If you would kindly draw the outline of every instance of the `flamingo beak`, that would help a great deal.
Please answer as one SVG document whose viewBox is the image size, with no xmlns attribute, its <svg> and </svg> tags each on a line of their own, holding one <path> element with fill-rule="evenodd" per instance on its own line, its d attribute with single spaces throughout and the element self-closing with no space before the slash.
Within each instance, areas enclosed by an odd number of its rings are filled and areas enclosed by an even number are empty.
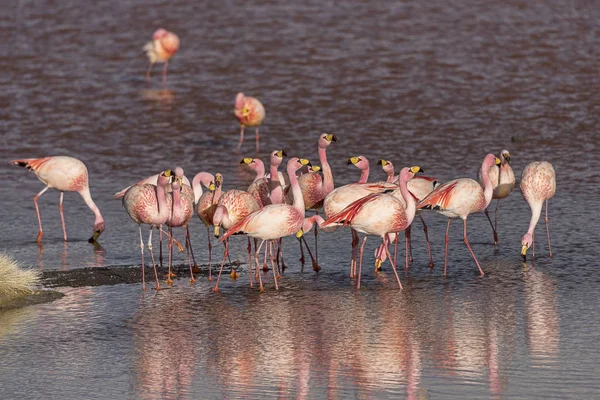
<svg viewBox="0 0 600 400">
<path fill-rule="evenodd" d="M 219 238 L 220 234 L 220 226 L 218 225 L 214 227 L 214 236 L 215 238 Z"/>
<path fill-rule="evenodd" d="M 525 261 L 526 263 L 526 254 L 528 249 L 527 245 L 522 245 L 521 255 L 524 263 Z"/>
<path fill-rule="evenodd" d="M 495 157 L 495 165 L 499 165 L 497 166 L 501 165 L 501 160 L 497 157 Z"/>
<path fill-rule="evenodd" d="M 505 155 L 504 158 L 507 164 L 508 163 L 510 162 L 510 155 Z"/>
<path fill-rule="evenodd" d="M 381 271 L 382 260 L 380 259 L 376 259 L 375 265 L 376 271 Z"/>
<path fill-rule="evenodd" d="M 252 158 L 245 158 L 240 161 L 240 164 L 250 164 L 252 162 Z"/>
<path fill-rule="evenodd" d="M 415 174 L 420 172 L 424 173 L 424 171 L 421 167 L 417 166 L 414 166 L 410 168 L 412 173 Z"/>
<path fill-rule="evenodd" d="M 349 159 L 347 163 L 347 165 L 351 165 L 351 164 L 355 165 L 361 160 L 357 157 L 353 157 L 349 158 Z"/>
<path fill-rule="evenodd" d="M 89 243 L 93 243 L 97 242 L 98 239 L 102 232 L 100 231 L 96 231 L 92 234 L 94 235 L 88 240 Z"/>
<path fill-rule="evenodd" d="M 302 229 L 298 230 L 300 231 L 297 231 L 295 235 L 298 240 L 299 240 L 303 237 L 304 233 Z"/>
<path fill-rule="evenodd" d="M 386 166 L 388 162 L 386 160 L 382 159 L 380 159 L 379 161 L 378 159 L 377 165 Z"/>
</svg>

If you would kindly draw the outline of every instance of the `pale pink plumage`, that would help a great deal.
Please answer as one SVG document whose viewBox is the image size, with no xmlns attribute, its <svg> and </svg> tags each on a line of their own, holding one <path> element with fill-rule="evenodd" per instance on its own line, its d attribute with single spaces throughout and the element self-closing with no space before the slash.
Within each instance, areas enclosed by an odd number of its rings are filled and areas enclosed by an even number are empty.
<svg viewBox="0 0 600 400">
<path fill-rule="evenodd" d="M 241 127 L 240 136 L 240 140 L 238 146 L 238 150 L 240 149 L 244 138 L 244 128 L 247 126 L 252 127 L 256 127 L 256 151 L 259 152 L 259 127 L 265 119 L 265 109 L 261 102 L 257 98 L 246 96 L 241 92 L 236 95 L 234 113 L 239 122 Z"/>
<path fill-rule="evenodd" d="M 168 63 L 171 58 L 179 49 L 180 45 L 180 41 L 177 35 L 162 28 L 154 32 L 152 41 L 146 44 L 143 49 L 145 51 L 150 63 L 146 73 L 146 80 L 149 81 L 152 67 L 156 63 L 164 63 L 162 77 L 163 75 L 163 83 L 165 83 L 166 79 Z"/>
</svg>

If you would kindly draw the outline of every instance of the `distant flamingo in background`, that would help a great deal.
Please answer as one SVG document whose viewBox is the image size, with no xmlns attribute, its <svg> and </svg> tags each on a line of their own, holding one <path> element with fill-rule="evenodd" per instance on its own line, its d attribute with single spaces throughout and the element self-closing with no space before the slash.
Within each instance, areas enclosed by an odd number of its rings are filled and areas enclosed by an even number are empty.
<svg viewBox="0 0 600 400">
<path fill-rule="evenodd" d="M 467 238 L 467 230 L 466 220 L 469 214 L 482 211 L 488 206 L 492 198 L 492 183 L 489 177 L 489 168 L 495 165 L 500 165 L 500 160 L 492 154 L 488 154 L 484 159 L 482 165 L 484 188 L 478 182 L 469 178 L 461 178 L 444 183 L 436 188 L 417 204 L 417 209 L 430 209 L 448 217 L 448 222 L 445 239 L 445 251 L 444 276 L 446 276 L 447 268 L 449 234 L 449 229 L 451 218 L 459 217 L 463 219 L 464 226 L 463 237 L 464 241 L 477 265 L 482 277 L 484 273 L 471 247 Z"/>
<path fill-rule="evenodd" d="M 161 173 L 158 179 L 157 186 L 150 184 L 133 185 L 123 196 L 122 204 L 133 221 L 137 223 L 139 227 L 141 255 L 142 259 L 142 289 L 146 290 L 144 267 L 144 247 L 141 224 L 146 224 L 150 225 L 150 229 L 148 245 L 155 274 L 156 284 L 156 289 L 159 290 L 160 286 L 157 272 L 152 250 L 152 230 L 155 225 L 161 230 L 161 225 L 166 223 L 169 217 L 171 211 L 167 205 L 165 188 L 170 181 L 172 176 L 172 171 L 168 170 Z"/>
<path fill-rule="evenodd" d="M 338 213 L 328 218 L 321 226 L 326 227 L 333 223 L 342 223 L 350 226 L 357 231 L 369 235 L 381 236 L 383 243 L 383 250 L 389 258 L 400 289 L 402 289 L 402 285 L 398 276 L 395 263 L 389 253 L 388 247 L 391 233 L 397 233 L 409 227 L 415 215 L 416 207 L 412 195 L 408 190 L 407 183 L 413 178 L 415 174 L 423 171 L 419 166 L 401 169 L 399 182 L 400 192 L 405 201 L 401 202 L 396 196 L 382 193 L 374 193 L 355 201 Z M 360 258 L 357 285 L 360 289 L 360 282 L 362 258 L 367 237 L 366 235 L 360 249 Z M 408 247 L 407 249 L 406 264 L 408 264 Z"/>
<path fill-rule="evenodd" d="M 180 46 L 180 41 L 177 35 L 162 28 L 154 32 L 152 41 L 147 43 L 143 48 L 149 60 L 150 64 L 146 72 L 146 80 L 149 81 L 152 68 L 155 63 L 164 63 L 162 74 L 163 85 L 166 81 L 168 63 L 171 58 L 178 50 Z"/>
<path fill-rule="evenodd" d="M 497 199 L 495 214 L 495 219 L 493 225 L 486 207 L 485 214 L 493 230 L 494 238 L 494 245 L 497 245 L 499 241 L 497 233 L 497 220 L 499 200 L 507 197 L 512 191 L 515 185 L 515 177 L 512 169 L 509 164 L 510 160 L 510 154 L 508 150 L 502 150 L 500 157 L 501 161 L 500 169 L 496 166 L 492 166 L 488 172 L 488 176 L 489 176 L 493 186 L 493 192 L 492 199 Z M 481 170 L 478 171 L 478 181 L 483 185 Z"/>
<path fill-rule="evenodd" d="M 226 234 L 221 237 L 220 242 L 227 240 L 228 237 L 236 233 L 241 232 L 255 238 L 262 239 L 262 241 L 255 253 L 255 263 L 259 266 L 258 259 L 260 251 L 265 241 L 272 240 L 298 233 L 301 229 L 304 221 L 305 211 L 305 207 L 303 198 L 296 175 L 296 171 L 304 166 L 310 164 L 308 160 L 294 157 L 289 160 L 287 164 L 287 170 L 290 180 L 294 200 L 293 205 L 283 204 L 272 204 L 252 213 L 229 229 Z M 260 292 L 264 291 L 263 285 L 259 275 Z M 273 270 L 276 289 L 278 287 L 275 270 Z M 273 260 L 271 259 L 272 266 L 274 266 Z"/>
<path fill-rule="evenodd" d="M 209 182 L 209 191 L 202 193 L 196 204 L 196 212 L 201 221 L 206 225 L 208 241 L 209 261 L 209 280 L 212 280 L 212 245 L 210 236 L 210 227 L 213 226 L 213 217 L 220 197 L 222 192 L 221 186 L 222 178 L 222 174 L 216 174 L 210 184 Z M 205 173 L 204 177 L 208 177 L 210 175 Z"/>
<path fill-rule="evenodd" d="M 256 127 L 256 152 L 259 152 L 259 127 L 265 119 L 265 110 L 261 102 L 257 98 L 246 96 L 241 92 L 236 95 L 234 113 L 240 123 L 241 128 L 240 135 L 240 140 L 237 149 L 240 150 L 244 137 L 244 128 L 247 126 L 252 127 Z"/>
<path fill-rule="evenodd" d="M 524 235 L 521 242 L 522 246 L 521 254 L 524 262 L 526 259 L 526 254 L 529 247 L 533 245 L 533 257 L 535 256 L 534 243 L 534 231 L 540 216 L 544 201 L 546 214 L 545 217 L 546 228 L 548 239 L 549 256 L 552 257 L 548 224 L 548 200 L 553 197 L 556 189 L 556 181 L 554 168 L 549 162 L 543 161 L 541 162 L 533 162 L 527 165 L 523 171 L 520 184 L 521 191 L 523 196 L 528 203 L 531 209 L 531 219 L 527 233 Z"/>
<path fill-rule="evenodd" d="M 43 234 L 41 219 L 38 204 L 39 197 L 49 189 L 52 188 L 60 191 L 59 211 L 62 223 L 64 241 L 67 241 L 67 236 L 63 210 L 63 197 L 65 191 L 78 192 L 81 196 L 86 204 L 93 212 L 95 216 L 94 228 L 94 232 L 89 242 L 94 244 L 105 229 L 104 221 L 100 211 L 92 199 L 89 188 L 88 179 L 88 171 L 84 163 L 79 159 L 67 156 L 53 156 L 50 157 L 14 160 L 10 164 L 18 165 L 26 168 L 34 173 L 38 179 L 44 183 L 46 187 L 36 195 L 33 199 L 36 210 L 39 227 L 39 232 L 37 238 L 37 243 L 41 246 Z"/>
<path fill-rule="evenodd" d="M 255 198 L 247 192 L 233 189 L 225 192 L 220 197 L 213 217 L 214 231 L 214 236 L 218 238 L 220 234 L 220 229 L 228 230 L 252 213 L 259 210 L 261 208 Z M 213 290 L 218 292 L 218 287 L 224 264 L 229 252 L 229 238 L 225 242 L 225 249 L 223 259 L 216 284 Z M 250 283 L 252 287 L 252 259 L 250 238 L 248 236 L 248 247 Z M 237 277 L 237 273 L 233 270 L 232 276 Z"/>
</svg>

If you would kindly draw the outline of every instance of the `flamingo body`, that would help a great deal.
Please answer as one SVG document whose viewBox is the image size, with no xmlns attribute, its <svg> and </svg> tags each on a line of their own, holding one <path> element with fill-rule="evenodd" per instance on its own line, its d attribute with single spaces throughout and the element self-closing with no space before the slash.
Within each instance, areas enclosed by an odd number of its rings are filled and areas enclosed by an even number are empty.
<svg viewBox="0 0 600 400">
<path fill-rule="evenodd" d="M 152 41 L 147 43 L 146 44 L 143 49 L 145 51 L 150 63 L 146 73 L 146 79 L 149 80 L 152 67 L 155 63 L 164 63 L 163 72 L 163 82 L 166 82 L 166 77 L 168 62 L 179 49 L 180 45 L 180 41 L 177 35 L 162 28 L 154 32 Z"/>
<path fill-rule="evenodd" d="M 244 137 L 244 128 L 247 126 L 252 127 L 256 127 L 256 151 L 259 152 L 259 127 L 264 120 L 266 115 L 264 107 L 260 101 L 253 97 L 246 96 L 241 92 L 236 95 L 234 113 L 240 124 L 241 129 L 240 134 L 240 140 L 238 146 L 238 151 L 242 144 Z"/>
</svg>

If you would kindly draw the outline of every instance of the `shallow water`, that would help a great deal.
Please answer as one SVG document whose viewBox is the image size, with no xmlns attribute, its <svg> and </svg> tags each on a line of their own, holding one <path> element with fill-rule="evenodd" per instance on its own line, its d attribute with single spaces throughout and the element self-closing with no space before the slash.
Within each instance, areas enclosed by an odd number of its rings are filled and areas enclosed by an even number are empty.
<svg viewBox="0 0 600 400">
<path fill-rule="evenodd" d="M 374 162 L 383 157 L 400 166 L 416 164 L 441 181 L 475 174 L 485 153 L 509 149 L 517 176 L 528 162 L 545 158 L 556 167 L 558 189 L 549 209 L 554 258 L 549 259 L 541 220 L 535 263 L 519 261 L 519 242 L 529 223 L 529 209 L 517 190 L 500 205 L 500 249 L 495 253 L 488 223 L 482 214 L 469 217 L 469 238 L 487 276 L 481 279 L 463 241 L 460 221 L 452 222 L 448 278 L 442 276 L 445 218 L 426 213 L 436 267 L 430 271 L 420 222 L 414 227 L 414 262 L 409 272 L 400 273 L 406 290 L 399 292 L 388 264 L 378 276 L 372 273 L 372 254 L 378 240 L 369 239 L 361 291 L 356 291 L 347 275 L 350 240 L 347 230 L 319 236 L 320 273 L 300 268 L 296 241 L 285 240 L 287 270 L 277 293 L 269 275 L 264 295 L 248 287 L 247 267 L 243 264 L 239 281 L 223 280 L 221 294 L 213 294 L 205 278 L 192 287 L 182 278 L 172 289 L 143 295 L 138 285 L 72 289 L 58 302 L 0 314 L 0 392 L 2 398 L 60 398 L 407 397 L 411 398 L 598 397 L 600 316 L 598 310 L 597 196 L 600 99 L 598 69 L 598 8 L 586 1 L 533 3 L 474 0 L 465 2 L 305 2 L 301 4 L 262 2 L 110 2 L 82 7 L 78 2 L 15 2 L 9 6 L 10 54 L 1 82 L 9 103 L 4 107 L 0 171 L 3 176 L 0 247 L 30 268 L 52 269 L 139 264 L 138 229 L 111 194 L 149 175 L 180 164 L 190 178 L 199 171 L 222 172 L 226 188 L 244 188 L 253 176 L 238 164 L 242 157 L 255 155 L 251 130 L 240 154 L 235 151 L 240 130 L 231 111 L 237 91 L 261 98 L 268 116 L 261 130 L 262 159 L 275 147 L 317 162 L 316 142 L 319 132 L 335 132 L 339 141 L 327 149 L 337 185 L 353 181 L 359 174 L 345 163 L 348 157 L 361 154 L 371 159 L 373 180 L 385 177 Z M 91 191 L 107 223 L 98 249 L 88 244 L 94 217 L 76 193 L 66 193 L 64 203 L 69 243 L 63 245 L 57 193 L 50 190 L 39 200 L 45 232 L 43 253 L 36 246 L 37 223 L 32 197 L 44 187 L 32 174 L 7 164 L 10 159 L 62 154 L 80 157 L 89 167 Z M 144 80 L 146 61 L 141 49 L 158 22 L 179 34 L 183 46 L 170 64 L 167 86 L 161 87 L 159 66 L 149 87 Z M 207 263 L 206 230 L 197 219 L 191 227 L 196 258 Z M 231 256 L 244 262 L 245 240 L 233 238 Z M 213 248 L 213 259 L 221 258 L 222 246 Z"/>
</svg>

